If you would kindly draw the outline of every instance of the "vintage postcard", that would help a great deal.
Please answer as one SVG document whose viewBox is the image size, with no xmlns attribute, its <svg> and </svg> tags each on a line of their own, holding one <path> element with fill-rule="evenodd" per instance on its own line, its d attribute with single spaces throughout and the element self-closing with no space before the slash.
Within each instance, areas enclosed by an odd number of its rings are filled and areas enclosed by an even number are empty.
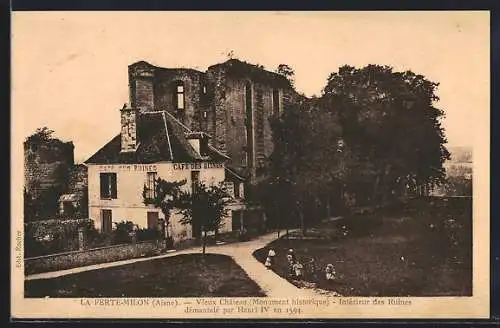
<svg viewBox="0 0 500 328">
<path fill-rule="evenodd" d="M 488 11 L 384 12 L 12 12 L 12 281 L 12 318 L 88 318 L 221 319 L 244 318 L 296 319 L 379 318 L 489 318 L 490 294 L 489 238 L 490 16 Z"/>
</svg>

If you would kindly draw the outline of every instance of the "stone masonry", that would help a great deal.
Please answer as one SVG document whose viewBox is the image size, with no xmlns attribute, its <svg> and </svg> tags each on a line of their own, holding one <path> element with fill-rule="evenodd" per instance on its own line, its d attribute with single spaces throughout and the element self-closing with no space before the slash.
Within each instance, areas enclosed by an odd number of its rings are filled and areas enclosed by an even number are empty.
<svg viewBox="0 0 500 328">
<path fill-rule="evenodd" d="M 278 108 L 280 113 L 300 97 L 284 76 L 265 70 L 261 67 L 234 59 L 231 59 L 223 63 L 210 66 L 206 72 L 183 68 L 167 68 L 157 67 L 143 61 L 129 65 L 129 82 L 131 107 L 139 108 L 141 112 L 155 110 L 168 110 L 193 131 L 204 131 L 212 136 L 213 146 L 231 157 L 228 166 L 251 182 L 258 180 L 259 168 L 265 166 L 273 148 L 270 121 Z M 177 108 L 178 86 L 182 86 L 183 109 Z M 279 104 L 272 104 L 276 98 L 272 95 L 278 95 Z"/>
</svg>

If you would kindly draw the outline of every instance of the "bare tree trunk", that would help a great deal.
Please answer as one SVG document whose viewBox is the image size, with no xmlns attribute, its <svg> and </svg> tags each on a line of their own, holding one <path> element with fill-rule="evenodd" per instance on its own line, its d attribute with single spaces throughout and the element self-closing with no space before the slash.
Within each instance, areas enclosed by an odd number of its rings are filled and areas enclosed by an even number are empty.
<svg viewBox="0 0 500 328">
<path fill-rule="evenodd" d="M 326 210 L 327 211 L 326 215 L 328 219 L 331 217 L 331 205 L 330 201 L 331 203 L 330 195 L 327 195 Z"/>
<path fill-rule="evenodd" d="M 306 234 L 306 229 L 307 231 L 305 224 L 304 216 L 302 208 L 299 209 L 299 214 L 300 220 L 302 231 L 302 235 L 305 236 Z"/>
<path fill-rule="evenodd" d="M 380 183 L 380 175 L 377 175 L 374 185 L 372 196 L 371 204 L 376 203 L 376 202 L 378 198 L 379 189 Z"/>
<path fill-rule="evenodd" d="M 202 254 L 205 255 L 206 251 L 206 240 L 207 232 L 205 229 L 203 232 L 202 248 Z"/>
</svg>

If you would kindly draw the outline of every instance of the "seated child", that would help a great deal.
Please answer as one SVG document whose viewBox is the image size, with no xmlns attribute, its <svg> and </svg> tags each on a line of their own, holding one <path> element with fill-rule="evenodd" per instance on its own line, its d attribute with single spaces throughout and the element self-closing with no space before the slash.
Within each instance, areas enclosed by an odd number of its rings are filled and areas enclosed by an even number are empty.
<svg viewBox="0 0 500 328">
<path fill-rule="evenodd" d="M 275 261 L 276 253 L 274 249 L 272 248 L 271 248 L 268 253 L 268 257 L 270 261 L 272 267 L 273 264 L 274 266 Z"/>
<path fill-rule="evenodd" d="M 267 269 L 270 269 L 272 265 L 272 263 L 271 258 L 269 256 L 266 258 L 265 265 Z"/>
<path fill-rule="evenodd" d="M 298 279 L 302 279 L 304 277 L 304 273 L 303 266 L 299 261 L 297 261 L 293 264 L 293 268 L 295 276 Z"/>
<path fill-rule="evenodd" d="M 329 281 L 337 279 L 336 278 L 336 274 L 335 269 L 333 265 L 334 264 L 328 264 L 326 267 L 325 271 L 326 273 L 326 280 L 330 280 Z"/>
<path fill-rule="evenodd" d="M 288 254 L 287 255 L 287 260 L 288 262 L 290 275 L 293 276 L 294 274 L 294 270 L 293 266 L 295 263 L 294 259 L 293 259 L 292 255 Z"/>
</svg>

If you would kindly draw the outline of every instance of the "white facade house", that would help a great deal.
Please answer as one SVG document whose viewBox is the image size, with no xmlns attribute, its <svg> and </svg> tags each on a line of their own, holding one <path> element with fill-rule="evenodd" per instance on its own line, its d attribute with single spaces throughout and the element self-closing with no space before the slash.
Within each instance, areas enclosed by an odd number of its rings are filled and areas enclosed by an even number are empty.
<svg viewBox="0 0 500 328">
<path fill-rule="evenodd" d="M 203 182 L 208 185 L 224 182 L 234 199 L 220 232 L 231 231 L 235 225 L 232 221 L 234 216 L 232 211 L 243 208 L 243 179 L 225 167 L 225 163 L 229 158 L 209 144 L 210 136 L 203 132 L 193 132 L 167 111 L 152 111 L 141 113 L 136 109 L 124 107 L 121 111 L 121 132 L 86 161 L 88 172 L 89 215 L 94 221 L 96 229 L 106 232 L 114 228 L 113 222 L 132 221 L 140 228 L 157 228 L 159 219 L 165 219 L 160 209 L 153 206 L 144 204 L 143 191 L 152 197 L 155 190 L 155 180 L 159 178 L 172 182 L 184 180 L 188 182 L 182 187 L 189 190 L 196 181 Z M 181 215 L 173 210 L 168 227 L 168 234 L 176 242 L 198 236 L 198 231 L 194 231 L 190 225 L 180 224 Z"/>
</svg>

